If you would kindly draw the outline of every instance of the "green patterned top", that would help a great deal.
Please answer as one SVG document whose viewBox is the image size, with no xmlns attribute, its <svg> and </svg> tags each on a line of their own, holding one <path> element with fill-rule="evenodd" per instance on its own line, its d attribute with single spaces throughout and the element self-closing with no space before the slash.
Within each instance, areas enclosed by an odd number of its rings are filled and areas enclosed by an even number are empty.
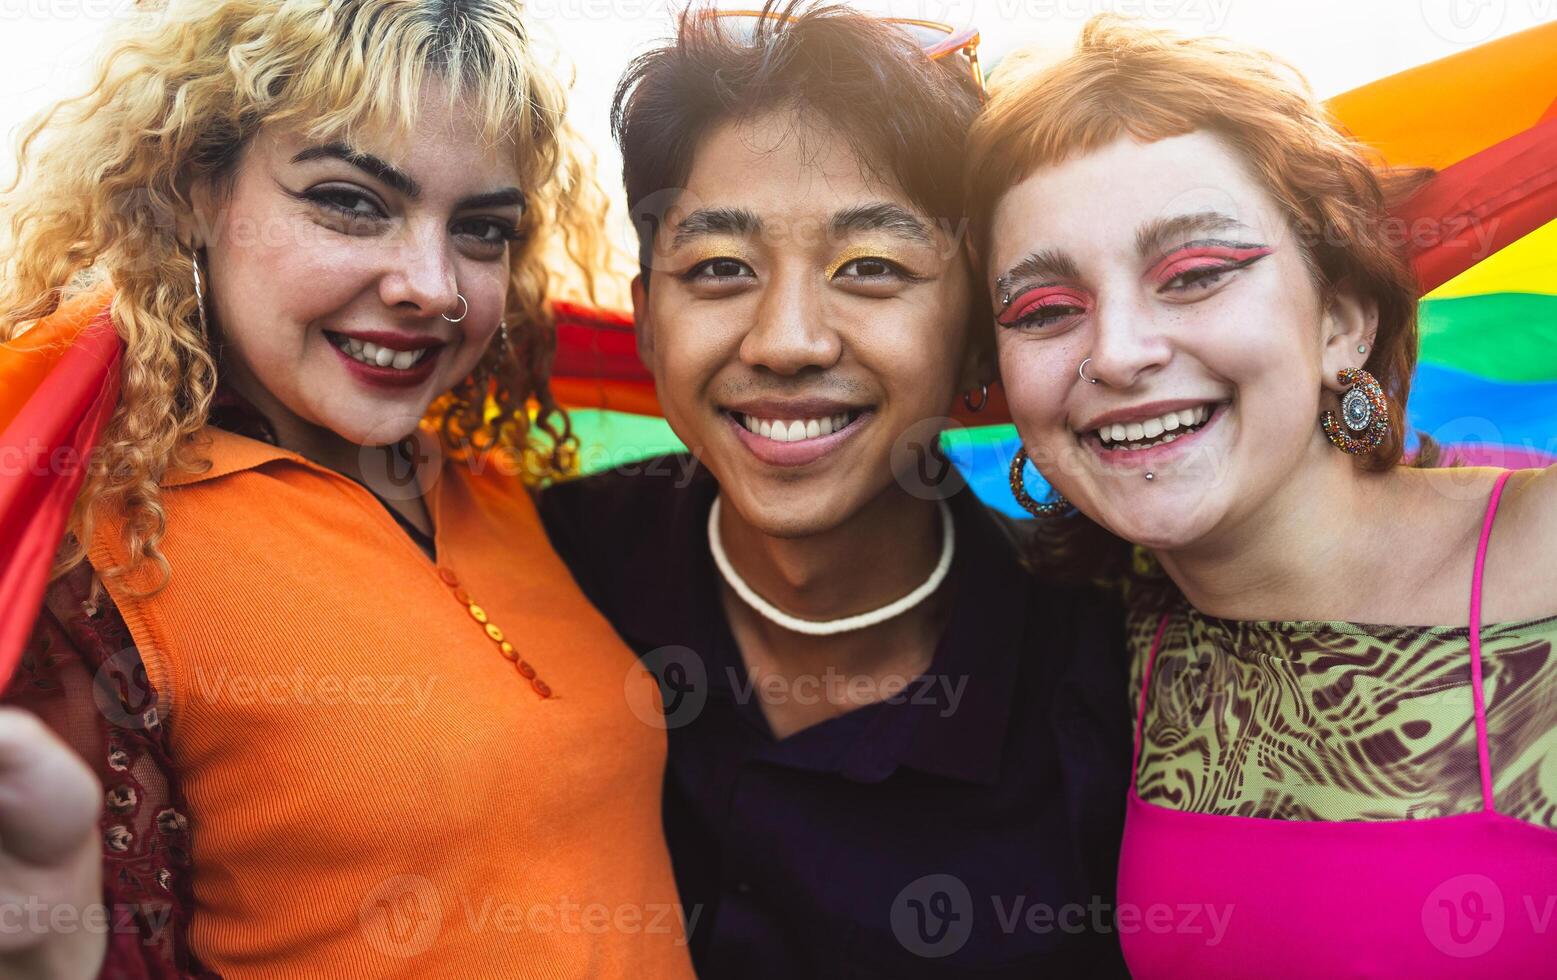
<svg viewBox="0 0 1557 980">
<path fill-rule="evenodd" d="M 1404 627 L 1332 622 L 1234 622 L 1204 615 L 1177 598 L 1153 670 L 1138 770 L 1138 793 L 1148 802 L 1184 811 L 1299 820 L 1370 821 L 1435 817 L 1480 810 L 1481 796 L 1470 666 L 1469 627 Z M 1496 809 L 1505 815 L 1557 829 L 1557 620 L 1557 616 L 1482 627 L 1483 684 Z M 1132 715 L 1163 606 L 1136 601 L 1130 617 Z"/>
</svg>

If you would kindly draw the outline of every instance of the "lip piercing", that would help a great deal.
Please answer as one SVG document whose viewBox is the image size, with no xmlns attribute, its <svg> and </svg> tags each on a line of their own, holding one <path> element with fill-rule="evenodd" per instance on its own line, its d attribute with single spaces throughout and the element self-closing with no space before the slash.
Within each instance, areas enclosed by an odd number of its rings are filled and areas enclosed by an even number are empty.
<svg viewBox="0 0 1557 980">
<path fill-rule="evenodd" d="M 1083 360 L 1078 367 L 1078 374 L 1082 380 L 1090 384 L 1097 384 L 1099 380 L 1088 377 L 1085 373 L 1085 366 L 1093 360 L 1090 357 Z"/>
<path fill-rule="evenodd" d="M 468 314 L 469 310 L 468 302 L 462 295 L 457 293 L 457 298 L 462 307 L 461 312 L 457 317 L 451 317 L 447 314 L 441 314 L 442 318 L 449 322 L 456 323 L 462 322 Z"/>
<path fill-rule="evenodd" d="M 1144 474 L 1145 480 L 1149 482 L 1154 481 L 1155 477 L 1154 473 L 1148 471 Z"/>
</svg>

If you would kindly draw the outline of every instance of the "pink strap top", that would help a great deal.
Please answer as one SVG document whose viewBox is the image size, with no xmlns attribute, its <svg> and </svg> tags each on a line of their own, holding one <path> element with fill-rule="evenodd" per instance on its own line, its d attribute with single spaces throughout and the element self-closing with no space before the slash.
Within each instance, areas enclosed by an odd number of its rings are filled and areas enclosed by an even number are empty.
<svg viewBox="0 0 1557 980">
<path fill-rule="evenodd" d="M 1557 975 L 1557 831 L 1500 814 L 1495 810 L 1482 681 L 1480 601 L 1487 547 L 1500 497 L 1510 473 L 1499 475 L 1489 500 L 1475 560 L 1470 602 L 1470 665 L 1482 794 L 1480 811 L 1438 817 L 1373 821 L 1288 820 L 1181 811 L 1142 800 L 1135 787 L 1151 672 L 1171 616 L 1163 615 L 1146 664 L 1138 709 L 1134 756 L 1120 869 L 1118 924 L 1128 965 L 1136 978 L 1536 977 Z"/>
</svg>

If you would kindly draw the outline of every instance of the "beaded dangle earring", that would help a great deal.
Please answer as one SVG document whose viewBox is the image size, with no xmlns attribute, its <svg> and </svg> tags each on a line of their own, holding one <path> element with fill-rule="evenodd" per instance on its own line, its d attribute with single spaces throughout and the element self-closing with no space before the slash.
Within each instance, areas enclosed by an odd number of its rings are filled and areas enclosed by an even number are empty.
<svg viewBox="0 0 1557 980">
<path fill-rule="evenodd" d="M 1028 457 L 1025 448 L 1020 446 L 1012 460 L 1009 472 L 1010 486 L 1013 497 L 1022 508 L 1035 517 L 1044 518 L 1058 515 L 1069 510 L 1071 505 L 1063 496 L 1056 493 L 1054 500 L 1041 503 L 1034 500 L 1026 490 L 1024 478 Z"/>
<path fill-rule="evenodd" d="M 505 318 L 500 322 L 497 334 L 490 342 L 487 350 L 472 372 L 471 379 L 478 390 L 485 391 L 490 390 L 496 378 L 501 386 L 500 373 L 501 364 L 511 355 L 513 350 Z"/>
<path fill-rule="evenodd" d="M 1339 421 L 1334 411 L 1326 410 L 1321 417 L 1321 427 L 1334 446 L 1349 454 L 1365 455 L 1377 449 L 1389 431 L 1390 413 L 1388 401 L 1376 378 L 1364 370 L 1346 367 L 1337 373 L 1338 382 L 1348 387 L 1341 400 L 1341 413 Z"/>
</svg>

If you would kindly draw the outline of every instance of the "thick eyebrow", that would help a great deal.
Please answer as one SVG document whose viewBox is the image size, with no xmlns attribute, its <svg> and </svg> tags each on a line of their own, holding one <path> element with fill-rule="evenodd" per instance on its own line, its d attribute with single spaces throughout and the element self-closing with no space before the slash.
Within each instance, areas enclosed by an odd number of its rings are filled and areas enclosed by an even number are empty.
<svg viewBox="0 0 1557 980">
<path fill-rule="evenodd" d="M 1251 231 L 1230 215 L 1214 211 L 1203 211 L 1153 220 L 1144 225 L 1137 231 L 1135 244 L 1138 254 L 1145 257 L 1155 254 L 1184 236 L 1198 232 L 1204 233 L 1234 230 Z M 1078 280 L 1082 278 L 1079 268 L 1071 257 L 1058 250 L 1047 249 L 1034 252 L 1013 266 L 995 281 L 999 287 L 1029 279 L 1062 280 Z"/>
<path fill-rule="evenodd" d="M 996 280 L 997 286 L 1004 290 L 1009 284 L 1028 279 L 1063 280 L 1075 281 L 1081 279 L 1080 269 L 1069 255 L 1055 249 L 1044 249 L 1032 253 L 1013 266 Z"/>
<path fill-rule="evenodd" d="M 334 142 L 305 149 L 293 157 L 292 162 L 299 163 L 317 159 L 339 159 L 369 174 L 413 201 L 421 196 L 422 188 L 416 180 L 397 167 L 371 154 L 356 150 L 344 143 Z M 516 206 L 523 209 L 527 200 L 521 189 L 513 186 L 460 199 L 455 210 L 464 210 Z"/>
<path fill-rule="evenodd" d="M 712 207 L 694 210 L 677 224 L 671 248 L 678 248 L 699 236 L 721 234 L 747 236 L 755 234 L 762 227 L 761 219 L 753 212 L 746 208 Z"/>
<path fill-rule="evenodd" d="M 1182 238 L 1195 233 L 1210 233 L 1234 230 L 1251 231 L 1247 227 L 1231 216 L 1217 211 L 1202 211 L 1157 219 L 1142 226 L 1136 233 L 1136 250 L 1141 257 L 1154 256 Z"/>
<path fill-rule="evenodd" d="M 299 163 L 317 159 L 332 158 L 341 160 L 369 174 L 409 198 L 416 199 L 421 195 L 421 185 L 403 171 L 375 156 L 354 149 L 339 141 L 306 148 L 293 157 L 292 162 Z"/>
<path fill-rule="evenodd" d="M 848 208 L 835 213 L 831 223 L 831 229 L 834 235 L 840 237 L 850 232 L 883 230 L 916 243 L 928 245 L 933 243 L 931 232 L 926 223 L 915 214 L 900 206 L 889 202 L 874 202 Z"/>
<path fill-rule="evenodd" d="M 456 206 L 456 210 L 464 210 L 516 206 L 523 210 L 526 203 L 526 197 L 518 187 L 508 187 L 496 191 L 474 195 L 461 199 Z"/>
</svg>

